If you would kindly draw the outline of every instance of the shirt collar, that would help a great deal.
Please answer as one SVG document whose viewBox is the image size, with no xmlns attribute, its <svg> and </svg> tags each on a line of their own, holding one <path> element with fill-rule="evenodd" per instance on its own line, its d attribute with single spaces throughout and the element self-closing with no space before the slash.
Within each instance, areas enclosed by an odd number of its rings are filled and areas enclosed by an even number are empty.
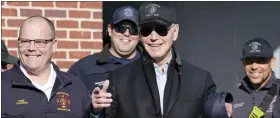
<svg viewBox="0 0 280 118">
<path fill-rule="evenodd" d="M 49 77 L 47 83 L 44 85 L 42 86 L 48 85 L 52 85 L 52 87 L 54 83 L 57 76 L 53 66 L 51 63 L 50 66 L 51 69 Z M 29 78 L 29 79 L 32 83 L 32 84 L 37 86 L 39 84 L 35 83 L 35 81 L 31 80 L 29 74 L 28 74 L 26 69 L 24 68 L 22 63 L 20 61 L 20 69 L 27 78 Z"/>
<path fill-rule="evenodd" d="M 167 61 L 164 65 L 164 67 L 168 66 L 170 64 L 172 57 L 172 52 Z M 158 64 L 154 63 L 153 64 L 155 68 L 159 68 Z"/>
</svg>

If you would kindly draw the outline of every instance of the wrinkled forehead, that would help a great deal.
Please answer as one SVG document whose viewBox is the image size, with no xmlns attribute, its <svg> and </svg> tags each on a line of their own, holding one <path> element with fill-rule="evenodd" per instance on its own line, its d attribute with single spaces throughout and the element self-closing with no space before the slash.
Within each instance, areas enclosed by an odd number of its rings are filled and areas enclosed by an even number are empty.
<svg viewBox="0 0 280 118">
<path fill-rule="evenodd" d="M 20 37 L 22 38 L 31 39 L 47 39 L 54 38 L 52 34 L 53 34 L 51 29 L 49 25 L 45 22 L 39 22 L 35 21 L 33 22 L 27 22 L 22 26 L 21 31 Z"/>
</svg>

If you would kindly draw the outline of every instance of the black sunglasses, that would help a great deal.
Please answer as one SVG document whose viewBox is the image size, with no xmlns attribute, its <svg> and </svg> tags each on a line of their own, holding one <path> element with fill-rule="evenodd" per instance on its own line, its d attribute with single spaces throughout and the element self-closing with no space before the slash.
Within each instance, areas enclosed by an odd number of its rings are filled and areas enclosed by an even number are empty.
<svg viewBox="0 0 280 118">
<path fill-rule="evenodd" d="M 140 31 L 141 35 L 145 37 L 150 35 L 152 32 L 153 31 L 157 32 L 157 34 L 161 36 L 165 36 L 167 35 L 170 28 L 166 27 L 168 26 L 160 25 L 156 25 L 146 24 L 148 25 L 143 25 L 140 27 Z"/>
<path fill-rule="evenodd" d="M 138 35 L 138 31 L 136 26 L 130 25 L 131 26 L 126 25 L 118 24 L 120 25 L 115 25 L 114 27 L 116 32 L 120 33 L 124 33 L 128 28 L 130 34 L 133 35 Z"/>
<path fill-rule="evenodd" d="M 242 60 L 246 63 L 244 64 L 251 64 L 255 63 L 260 64 L 268 64 L 270 62 L 271 58 L 263 58 L 259 57 L 261 58 L 246 58 Z"/>
</svg>

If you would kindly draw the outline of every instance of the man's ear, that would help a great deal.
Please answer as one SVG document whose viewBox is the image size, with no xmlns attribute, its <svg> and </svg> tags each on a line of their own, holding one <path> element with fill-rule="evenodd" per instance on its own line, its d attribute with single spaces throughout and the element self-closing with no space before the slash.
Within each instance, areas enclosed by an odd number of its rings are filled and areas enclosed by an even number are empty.
<svg viewBox="0 0 280 118">
<path fill-rule="evenodd" d="M 273 59 L 272 57 L 270 61 L 271 63 L 270 62 L 271 65 L 272 70 L 275 66 L 276 64 L 276 58 L 274 56 Z"/>
<path fill-rule="evenodd" d="M 58 40 L 54 39 L 52 47 L 52 52 L 54 53 L 56 51 L 57 47 L 57 41 Z"/>
<path fill-rule="evenodd" d="M 110 36 L 111 37 L 113 29 L 113 26 L 110 24 L 108 24 L 107 28 L 107 32 L 108 36 Z"/>
<path fill-rule="evenodd" d="M 174 31 L 173 31 L 173 41 L 176 41 L 178 39 L 178 34 L 179 34 L 179 24 L 174 24 L 175 26 L 173 26 L 174 27 Z M 172 27 L 172 26 L 171 26 Z"/>
</svg>

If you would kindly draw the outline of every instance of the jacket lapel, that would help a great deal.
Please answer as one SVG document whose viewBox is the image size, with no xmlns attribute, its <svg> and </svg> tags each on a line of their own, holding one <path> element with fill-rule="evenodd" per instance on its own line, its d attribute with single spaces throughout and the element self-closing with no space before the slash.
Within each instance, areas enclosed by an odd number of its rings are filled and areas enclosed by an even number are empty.
<svg viewBox="0 0 280 118">
<path fill-rule="evenodd" d="M 167 109 L 168 110 L 164 112 L 167 114 L 164 114 L 167 118 L 170 113 L 177 100 L 179 97 L 181 82 L 180 81 L 180 76 L 178 76 L 179 72 L 178 73 L 178 68 L 176 68 L 177 64 L 176 64 L 175 60 L 172 60 L 169 66 L 168 72 L 167 75 L 167 79 L 170 80 L 171 80 L 171 86 L 170 95 L 165 95 L 168 96 L 169 96 L 169 101 L 165 104 L 168 104 Z"/>
<path fill-rule="evenodd" d="M 154 114 L 158 116 L 162 114 L 161 111 L 160 103 L 159 92 L 157 85 L 155 72 L 154 68 L 153 63 L 149 57 L 146 53 L 144 55 L 144 52 L 142 56 L 143 62 L 143 69 L 146 80 L 147 83 L 152 96 L 154 105 L 156 109 L 156 113 Z"/>
</svg>

